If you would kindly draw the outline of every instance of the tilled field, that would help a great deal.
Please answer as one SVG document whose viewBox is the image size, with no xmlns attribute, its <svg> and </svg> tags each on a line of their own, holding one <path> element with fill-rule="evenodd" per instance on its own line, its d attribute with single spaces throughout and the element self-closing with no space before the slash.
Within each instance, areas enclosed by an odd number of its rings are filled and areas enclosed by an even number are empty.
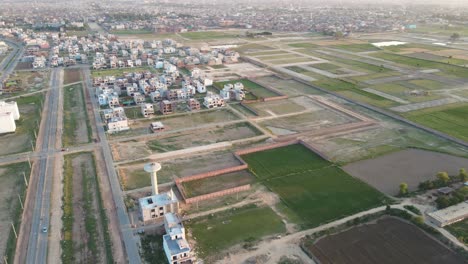
<svg viewBox="0 0 468 264">
<path fill-rule="evenodd" d="M 371 264 L 375 263 L 384 264 L 392 264 L 397 263 L 401 264 L 412 263 L 438 264 L 443 263 L 445 264 L 466 263 L 463 259 L 426 234 L 414 225 L 407 223 L 395 218 L 385 218 L 380 220 L 375 224 L 370 224 L 357 227 L 351 229 L 334 235 L 323 238 L 307 249 L 323 264 L 334 263 L 334 264 L 347 263 Z"/>
</svg>

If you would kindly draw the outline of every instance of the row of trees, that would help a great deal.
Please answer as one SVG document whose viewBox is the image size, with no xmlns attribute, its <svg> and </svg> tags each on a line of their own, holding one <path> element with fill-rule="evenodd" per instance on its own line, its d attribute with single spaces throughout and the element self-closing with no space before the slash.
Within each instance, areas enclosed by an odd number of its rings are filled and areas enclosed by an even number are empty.
<svg viewBox="0 0 468 264">
<path fill-rule="evenodd" d="M 420 183 L 418 187 L 419 190 L 428 190 L 436 188 L 444 187 L 450 184 L 451 183 L 459 181 L 464 182 L 468 182 L 468 174 L 465 168 L 461 168 L 458 175 L 456 176 L 449 176 L 447 172 L 441 172 L 437 173 L 436 178 L 435 180 L 428 180 Z M 404 182 L 402 182 L 399 186 L 399 194 L 400 196 L 404 196 L 408 195 L 409 191 L 408 190 L 408 184 Z"/>
</svg>

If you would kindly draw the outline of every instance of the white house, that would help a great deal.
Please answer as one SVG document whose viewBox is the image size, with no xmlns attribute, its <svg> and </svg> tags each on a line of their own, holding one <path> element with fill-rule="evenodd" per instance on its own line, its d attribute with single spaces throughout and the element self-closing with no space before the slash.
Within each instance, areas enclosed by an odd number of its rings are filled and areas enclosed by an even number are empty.
<svg viewBox="0 0 468 264">
<path fill-rule="evenodd" d="M 4 113 L 0 113 L 0 134 L 4 133 L 8 133 L 15 132 L 16 129 L 15 120 L 12 112 L 6 112 Z"/>
<path fill-rule="evenodd" d="M 107 125 L 108 129 L 108 133 L 115 133 L 117 132 L 129 130 L 128 121 L 129 120 L 125 117 L 113 117 L 108 121 Z"/>
<path fill-rule="evenodd" d="M 185 229 L 181 221 L 175 214 L 171 213 L 167 213 L 164 217 L 164 225 L 166 233 L 163 237 L 163 246 L 168 262 L 172 264 L 193 263 L 195 259 L 189 244 L 185 236 Z"/>
<path fill-rule="evenodd" d="M 204 97 L 204 100 L 203 105 L 208 108 L 214 108 L 223 107 L 225 106 L 225 102 L 223 98 L 219 95 L 208 92 L 206 97 Z"/>
<path fill-rule="evenodd" d="M 143 222 L 147 223 L 164 216 L 167 213 L 178 213 L 179 209 L 179 202 L 177 198 L 171 188 L 170 192 L 157 194 L 145 197 L 139 199 L 140 215 Z"/>
<path fill-rule="evenodd" d="M 14 120 L 19 120 L 20 116 L 19 110 L 16 102 L 14 101 L 9 102 L 1 101 L 0 102 L 0 113 L 4 113 L 11 112 L 13 116 Z"/>
<path fill-rule="evenodd" d="M 148 117 L 149 116 L 154 115 L 155 112 L 153 104 L 145 103 L 146 104 L 141 104 L 141 112 L 144 117 Z"/>
</svg>

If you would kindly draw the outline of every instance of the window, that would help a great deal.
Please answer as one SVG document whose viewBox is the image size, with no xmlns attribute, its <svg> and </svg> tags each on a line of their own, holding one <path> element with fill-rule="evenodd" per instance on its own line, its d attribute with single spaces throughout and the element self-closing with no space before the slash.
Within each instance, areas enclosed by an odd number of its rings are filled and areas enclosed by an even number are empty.
<svg viewBox="0 0 468 264">
<path fill-rule="evenodd" d="M 151 212 L 155 212 L 155 209 L 151 209 Z"/>
</svg>

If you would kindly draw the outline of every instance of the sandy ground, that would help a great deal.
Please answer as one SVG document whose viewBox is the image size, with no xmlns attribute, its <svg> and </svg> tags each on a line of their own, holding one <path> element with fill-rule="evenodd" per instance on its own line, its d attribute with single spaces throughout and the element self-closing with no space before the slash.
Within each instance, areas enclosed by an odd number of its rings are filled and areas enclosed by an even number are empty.
<svg viewBox="0 0 468 264">
<path fill-rule="evenodd" d="M 345 171 L 356 177 L 360 178 L 384 193 L 391 195 L 396 195 L 399 190 L 399 183 L 406 182 L 410 190 L 416 190 L 419 183 L 423 181 L 436 178 L 436 174 L 441 171 L 445 171 L 452 175 L 457 175 L 460 168 L 468 167 L 468 159 L 435 152 L 412 149 L 399 151 L 376 158 L 357 162 L 349 164 L 343 167 Z"/>
</svg>

